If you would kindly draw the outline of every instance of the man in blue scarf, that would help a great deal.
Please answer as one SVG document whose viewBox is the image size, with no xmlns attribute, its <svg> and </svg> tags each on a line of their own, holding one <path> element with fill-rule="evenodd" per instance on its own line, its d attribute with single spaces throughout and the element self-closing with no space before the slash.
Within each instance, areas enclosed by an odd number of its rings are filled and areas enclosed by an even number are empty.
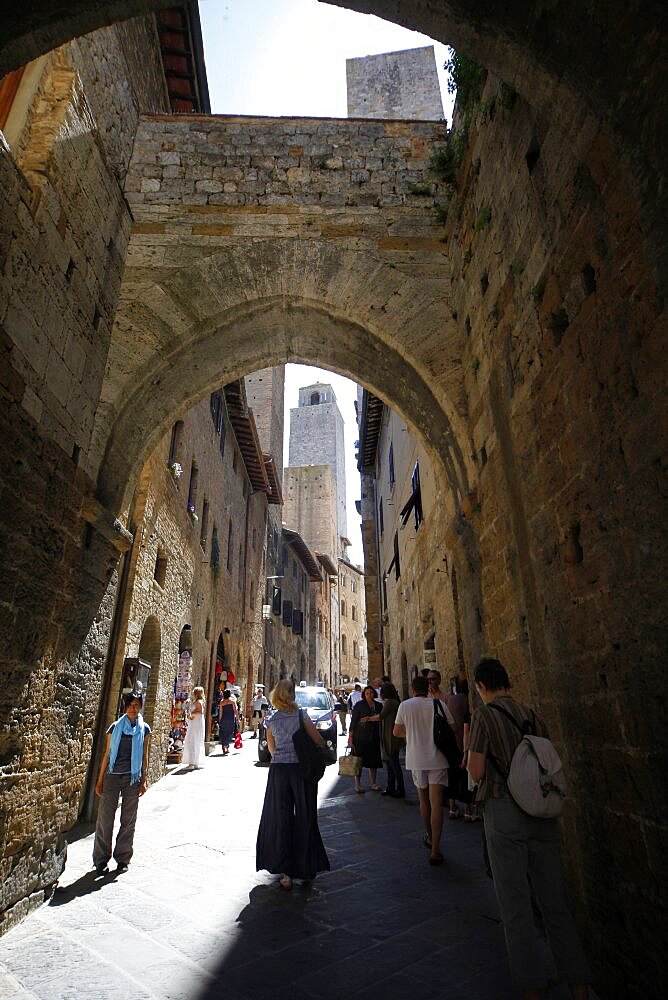
<svg viewBox="0 0 668 1000">
<path fill-rule="evenodd" d="M 100 797 L 92 862 L 98 875 L 104 873 L 112 854 L 111 846 L 114 818 L 120 794 L 121 800 L 120 825 L 113 852 L 118 872 L 126 872 L 133 853 L 133 843 L 139 797 L 146 791 L 146 779 L 151 730 L 141 716 L 142 694 L 132 693 L 124 696 L 123 701 L 125 712 L 108 729 L 106 747 L 95 788 L 96 795 Z"/>
</svg>

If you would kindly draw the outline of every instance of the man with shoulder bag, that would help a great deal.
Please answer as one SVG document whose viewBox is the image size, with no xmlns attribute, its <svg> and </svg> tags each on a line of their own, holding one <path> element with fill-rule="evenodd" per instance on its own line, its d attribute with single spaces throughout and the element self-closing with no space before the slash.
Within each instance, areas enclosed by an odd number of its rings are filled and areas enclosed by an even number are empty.
<svg viewBox="0 0 668 1000">
<path fill-rule="evenodd" d="M 477 801 L 483 805 L 484 825 L 492 873 L 505 934 L 511 974 L 524 1000 L 542 1000 L 548 989 L 548 974 L 543 965 L 534 918 L 532 893 L 542 916 L 546 935 L 553 956 L 558 981 L 567 983 L 574 1000 L 586 1000 L 591 975 L 573 920 L 566 903 L 561 868 L 561 833 L 558 819 L 565 790 L 560 762 L 541 719 L 530 709 L 510 697 L 510 680 L 502 663 L 492 658 L 480 661 L 475 672 L 475 686 L 484 704 L 473 713 L 468 745 L 468 772 L 478 785 Z"/>
<path fill-rule="evenodd" d="M 412 682 L 413 697 L 404 701 L 399 705 L 393 730 L 393 736 L 406 739 L 406 768 L 411 771 L 413 781 L 418 791 L 420 813 L 426 832 L 423 843 L 430 849 L 429 864 L 440 865 L 444 859 L 440 849 L 443 820 L 443 806 L 444 790 L 448 784 L 448 761 L 445 748 L 441 750 L 435 741 L 437 734 L 447 737 L 448 732 L 456 749 L 456 744 L 452 730 L 454 721 L 446 705 L 441 701 L 428 698 L 428 680 L 417 675 Z"/>
</svg>

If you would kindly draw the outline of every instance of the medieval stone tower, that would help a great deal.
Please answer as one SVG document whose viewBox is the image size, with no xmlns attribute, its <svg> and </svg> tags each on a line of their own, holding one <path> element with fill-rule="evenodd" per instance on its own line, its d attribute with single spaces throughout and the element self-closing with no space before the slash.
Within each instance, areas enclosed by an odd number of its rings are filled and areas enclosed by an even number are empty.
<svg viewBox="0 0 668 1000">
<path fill-rule="evenodd" d="M 332 386 L 323 382 L 299 388 L 299 407 L 290 409 L 289 467 L 329 466 L 332 472 L 333 488 L 332 502 L 335 514 L 338 549 L 339 543 L 338 539 L 347 535 L 344 435 L 344 425 Z"/>
<path fill-rule="evenodd" d="M 444 114 L 433 46 L 419 48 L 359 58 L 348 59 L 346 63 L 348 118 L 358 117 L 384 119 L 427 120 L 432 121 L 442 119 Z"/>
</svg>

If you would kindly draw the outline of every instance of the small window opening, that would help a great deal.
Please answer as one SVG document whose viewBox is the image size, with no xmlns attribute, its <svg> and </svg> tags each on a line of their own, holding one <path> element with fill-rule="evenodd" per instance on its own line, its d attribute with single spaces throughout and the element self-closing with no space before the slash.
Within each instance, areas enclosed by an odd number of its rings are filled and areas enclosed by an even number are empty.
<svg viewBox="0 0 668 1000">
<path fill-rule="evenodd" d="M 159 548 L 156 556 L 156 560 L 154 570 L 154 578 L 157 584 L 162 588 L 164 588 L 166 579 L 167 557 L 163 549 Z"/>
</svg>

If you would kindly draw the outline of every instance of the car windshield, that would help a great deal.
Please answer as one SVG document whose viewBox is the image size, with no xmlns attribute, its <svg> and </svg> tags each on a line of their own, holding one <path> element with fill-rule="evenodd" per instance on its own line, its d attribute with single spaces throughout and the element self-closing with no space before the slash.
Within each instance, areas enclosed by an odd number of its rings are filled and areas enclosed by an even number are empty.
<svg viewBox="0 0 668 1000">
<path fill-rule="evenodd" d="M 310 708 L 322 710 L 328 710 L 331 704 L 328 693 L 324 690 L 316 689 L 316 690 L 305 688 L 297 688 L 295 692 L 295 698 L 297 705 L 301 708 Z"/>
</svg>

